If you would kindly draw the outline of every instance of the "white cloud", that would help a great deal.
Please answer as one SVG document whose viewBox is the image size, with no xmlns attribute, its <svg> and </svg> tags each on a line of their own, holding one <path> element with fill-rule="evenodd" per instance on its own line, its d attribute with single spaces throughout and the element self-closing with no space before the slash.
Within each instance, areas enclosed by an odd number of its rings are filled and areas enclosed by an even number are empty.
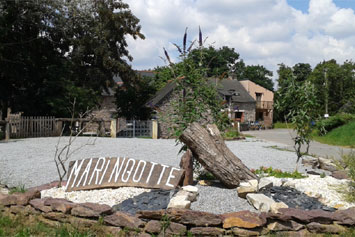
<svg viewBox="0 0 355 237">
<path fill-rule="evenodd" d="M 355 52 L 355 15 L 353 9 L 343 9 L 336 6 L 332 0 L 310 0 L 308 12 L 304 13 L 291 7 L 285 0 L 157 0 L 126 0 L 129 4 L 132 11 L 141 21 L 142 30 L 147 39 L 135 41 L 129 38 L 129 49 L 134 58 L 133 67 L 139 69 L 153 68 L 158 65 L 163 65 L 163 61 L 158 57 L 163 55 L 162 47 L 168 48 L 171 52 L 175 50 L 171 43 L 180 43 L 185 27 L 189 27 L 189 39 L 197 38 L 198 28 L 200 24 L 204 35 L 209 37 L 208 42 L 218 47 L 225 45 L 234 48 L 248 64 L 260 64 L 276 72 L 277 65 L 282 62 L 291 66 L 299 62 L 310 63 L 314 66 L 321 61 L 333 58 L 341 62 L 347 59 L 353 59 Z"/>
</svg>

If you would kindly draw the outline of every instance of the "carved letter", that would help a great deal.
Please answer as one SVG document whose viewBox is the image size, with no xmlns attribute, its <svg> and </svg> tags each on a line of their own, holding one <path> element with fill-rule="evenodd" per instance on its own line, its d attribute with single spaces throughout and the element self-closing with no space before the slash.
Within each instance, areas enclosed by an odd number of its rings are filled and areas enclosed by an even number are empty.
<svg viewBox="0 0 355 237">
<path fill-rule="evenodd" d="M 97 186 L 99 175 L 99 174 L 102 170 L 104 167 L 105 161 L 106 163 L 105 157 L 100 157 L 97 161 L 96 165 L 93 172 L 92 173 L 91 177 L 88 184 L 89 185 L 91 184 L 92 180 L 96 173 L 96 179 L 95 183 Z M 100 161 L 102 161 L 102 164 L 100 168 L 98 168 Z"/>
<path fill-rule="evenodd" d="M 159 186 L 160 183 L 166 168 L 169 166 L 167 166 L 162 164 L 161 166 L 163 167 L 163 168 L 160 175 L 159 179 L 157 183 Z"/>
<path fill-rule="evenodd" d="M 146 183 L 148 183 L 151 177 L 153 170 L 155 166 L 156 165 L 158 164 L 154 162 L 150 162 L 152 163 L 151 169 L 148 176 Z"/>
<path fill-rule="evenodd" d="M 66 190 L 69 184 L 73 174 L 75 175 L 75 177 L 71 187 L 73 187 L 80 171 L 83 163 L 84 163 L 85 159 L 83 160 L 82 160 L 79 166 L 78 168 L 78 162 L 79 162 L 81 161 L 76 160 L 73 166 L 72 167 L 72 168 L 69 178 L 67 182 L 66 188 Z"/>
<path fill-rule="evenodd" d="M 122 182 L 127 182 L 131 174 L 135 164 L 135 160 L 133 159 L 129 159 L 126 164 L 126 166 L 123 173 L 121 178 Z M 131 166 L 129 171 L 127 171 L 127 169 L 129 165 L 130 161 L 134 162 L 133 163 L 132 166 Z M 126 179 L 124 179 L 124 176 L 126 172 L 128 175 Z"/>
<path fill-rule="evenodd" d="M 81 186 L 85 186 L 87 180 L 88 174 L 90 170 L 92 162 L 92 158 L 91 158 L 88 163 L 79 181 L 80 182 L 78 182 L 76 187 L 78 187 L 80 184 L 85 174 L 85 179 L 83 185 Z"/>
<path fill-rule="evenodd" d="M 175 178 L 175 176 L 173 176 L 173 172 L 174 170 L 178 170 L 179 172 L 180 169 L 172 167 L 168 178 L 166 184 L 168 186 L 173 187 L 175 186 L 169 183 L 171 178 Z"/>
<path fill-rule="evenodd" d="M 100 186 L 102 183 L 108 168 L 111 161 L 110 157 L 107 163 L 106 167 L 103 174 L 102 174 L 99 184 Z"/>
<path fill-rule="evenodd" d="M 133 177 L 133 182 L 139 182 L 141 180 L 144 170 L 146 166 L 146 161 L 142 160 L 140 160 L 138 164 L 134 174 Z M 143 166 L 140 174 L 138 179 L 135 179 L 140 165 L 142 162 L 143 164 Z"/>
<path fill-rule="evenodd" d="M 120 168 L 119 165 L 119 159 L 121 158 L 117 158 L 117 160 L 111 174 L 109 181 L 110 183 L 113 176 L 115 170 L 115 182 L 117 182 L 119 175 L 123 166 L 124 162 L 126 158 L 123 158 L 122 162 L 121 163 Z"/>
</svg>

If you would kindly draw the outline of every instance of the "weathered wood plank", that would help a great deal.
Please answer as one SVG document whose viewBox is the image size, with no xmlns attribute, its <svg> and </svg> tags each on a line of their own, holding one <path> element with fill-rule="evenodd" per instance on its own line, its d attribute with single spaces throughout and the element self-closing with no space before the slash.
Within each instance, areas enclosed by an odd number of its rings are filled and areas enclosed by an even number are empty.
<svg viewBox="0 0 355 237">
<path fill-rule="evenodd" d="M 182 178 L 184 171 L 185 170 L 165 165 L 147 161 L 128 158 L 119 158 L 115 157 L 109 158 L 102 157 L 100 158 L 92 158 L 70 162 L 69 166 L 68 179 L 66 189 L 67 192 L 71 191 L 115 187 L 121 187 L 125 186 L 132 187 L 157 188 L 166 190 L 173 189 L 177 186 Z"/>
</svg>

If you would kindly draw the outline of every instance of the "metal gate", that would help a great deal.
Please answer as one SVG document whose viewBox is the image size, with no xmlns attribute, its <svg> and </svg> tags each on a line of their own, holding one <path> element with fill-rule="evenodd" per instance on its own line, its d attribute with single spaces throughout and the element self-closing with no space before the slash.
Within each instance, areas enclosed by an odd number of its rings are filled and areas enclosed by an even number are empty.
<svg viewBox="0 0 355 237">
<path fill-rule="evenodd" d="M 150 120 L 126 120 L 126 123 L 120 126 L 120 130 L 117 134 L 117 137 L 152 137 L 152 121 Z"/>
</svg>

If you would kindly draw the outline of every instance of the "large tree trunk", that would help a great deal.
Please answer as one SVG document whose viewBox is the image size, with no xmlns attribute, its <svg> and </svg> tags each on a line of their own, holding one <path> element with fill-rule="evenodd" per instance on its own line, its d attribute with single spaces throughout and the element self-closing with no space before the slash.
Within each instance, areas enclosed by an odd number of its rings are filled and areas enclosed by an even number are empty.
<svg viewBox="0 0 355 237">
<path fill-rule="evenodd" d="M 251 172 L 229 149 L 226 145 L 216 125 L 207 125 L 207 130 L 197 123 L 193 123 L 186 129 L 180 137 L 180 140 L 185 143 L 192 152 L 194 156 L 201 164 L 206 169 L 222 182 L 227 188 L 234 188 L 239 185 L 240 181 L 256 179 L 256 175 Z"/>
</svg>

